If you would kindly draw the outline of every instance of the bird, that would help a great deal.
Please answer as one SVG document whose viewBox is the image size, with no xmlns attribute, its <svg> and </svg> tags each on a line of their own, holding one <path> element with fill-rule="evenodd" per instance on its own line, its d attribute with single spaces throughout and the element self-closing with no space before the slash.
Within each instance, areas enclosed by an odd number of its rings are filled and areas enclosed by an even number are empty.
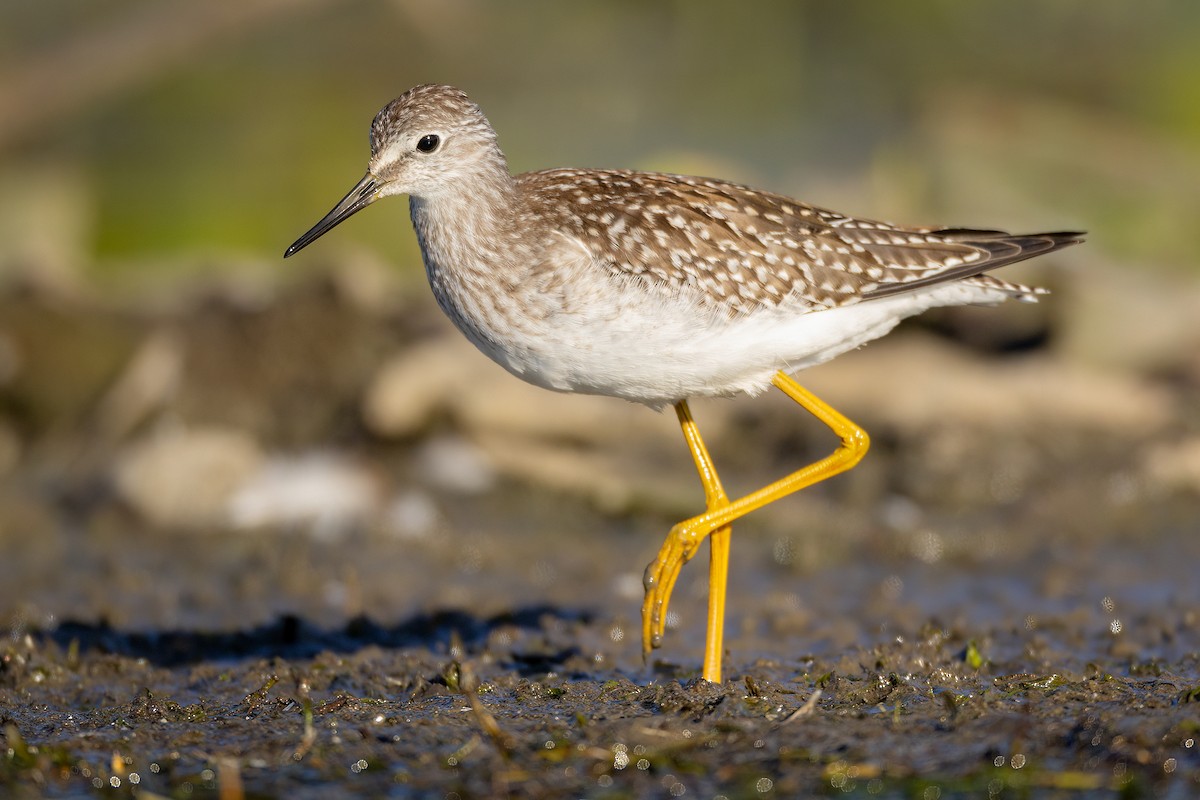
<svg viewBox="0 0 1200 800">
<path fill-rule="evenodd" d="M 630 170 L 555 168 L 512 175 L 494 129 L 479 106 L 457 87 L 428 83 L 410 89 L 383 107 L 371 122 L 368 170 L 348 194 L 283 253 L 287 259 L 378 199 L 405 194 L 429 282 L 439 307 L 478 349 L 517 377 L 548 390 L 615 397 L 661 409 L 673 407 L 705 492 L 706 509 L 674 526 L 644 575 L 641 634 L 643 659 L 662 644 L 671 593 L 682 566 L 710 539 L 708 616 L 702 678 L 721 683 L 731 524 L 745 514 L 854 467 L 870 446 L 867 432 L 797 382 L 793 376 L 886 334 L 901 320 L 934 307 L 1036 300 L 1045 290 L 1004 280 L 990 271 L 1081 242 L 1083 232 L 1012 234 L 1000 230 L 944 227 L 907 227 L 843 214 L 784 196 L 719 179 Z M 760 393 L 774 386 L 833 431 L 840 443 L 830 455 L 740 498 L 729 499 L 688 405 L 690 398 Z"/>
</svg>

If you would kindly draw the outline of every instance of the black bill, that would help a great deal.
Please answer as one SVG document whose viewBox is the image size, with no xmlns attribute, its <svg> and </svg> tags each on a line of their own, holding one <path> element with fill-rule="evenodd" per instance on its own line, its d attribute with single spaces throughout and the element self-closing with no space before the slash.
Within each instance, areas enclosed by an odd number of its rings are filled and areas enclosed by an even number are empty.
<svg viewBox="0 0 1200 800">
<path fill-rule="evenodd" d="M 370 204 L 376 199 L 379 185 L 375 177 L 368 173 L 335 207 L 308 231 L 296 240 L 284 253 L 284 258 L 293 255 L 346 219 Z"/>
</svg>

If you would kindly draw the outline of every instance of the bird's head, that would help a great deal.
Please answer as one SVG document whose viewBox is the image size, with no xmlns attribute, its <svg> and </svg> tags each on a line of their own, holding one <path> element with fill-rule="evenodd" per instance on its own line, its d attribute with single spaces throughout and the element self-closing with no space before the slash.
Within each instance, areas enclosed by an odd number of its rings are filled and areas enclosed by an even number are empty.
<svg viewBox="0 0 1200 800">
<path fill-rule="evenodd" d="M 449 86 L 432 84 L 415 87 L 386 105 L 373 119 L 370 138 L 371 150 L 367 174 L 329 213 L 285 251 L 284 257 L 291 256 L 355 213 L 381 198 L 401 194 L 430 199 L 445 191 L 460 190 L 464 182 L 500 175 L 507 180 L 508 172 L 493 129 L 477 105 L 460 90 Z"/>
</svg>

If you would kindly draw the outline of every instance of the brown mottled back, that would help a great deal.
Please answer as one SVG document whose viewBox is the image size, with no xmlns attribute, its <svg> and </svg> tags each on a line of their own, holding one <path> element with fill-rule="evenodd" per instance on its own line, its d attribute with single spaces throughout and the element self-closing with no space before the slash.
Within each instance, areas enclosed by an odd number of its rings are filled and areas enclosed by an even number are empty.
<svg viewBox="0 0 1200 800">
<path fill-rule="evenodd" d="M 1013 237 L 1002 232 L 898 227 L 882 222 L 852 218 L 778 195 L 723 181 L 676 175 L 613 170 L 556 169 L 522 174 L 516 180 L 532 214 L 577 239 L 609 270 L 638 277 L 668 290 L 685 285 L 699 290 L 715 302 L 739 313 L 778 305 L 785 299 L 806 308 L 834 307 L 944 281 L 966 280 L 1023 298 L 1039 291 L 981 274 L 985 271 L 1077 242 L 1077 234 L 1057 233 Z"/>
</svg>

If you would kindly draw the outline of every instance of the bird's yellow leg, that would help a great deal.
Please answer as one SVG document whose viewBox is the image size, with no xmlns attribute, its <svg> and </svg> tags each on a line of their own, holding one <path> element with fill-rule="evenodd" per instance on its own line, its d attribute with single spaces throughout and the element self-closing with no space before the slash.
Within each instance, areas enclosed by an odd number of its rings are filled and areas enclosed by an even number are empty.
<svg viewBox="0 0 1200 800">
<path fill-rule="evenodd" d="M 704 679 L 714 683 L 721 683 L 726 588 L 728 581 L 728 569 L 731 527 L 726 525 L 710 533 L 710 581 L 707 628 L 703 675 Z M 705 492 L 707 510 L 712 511 L 729 503 L 710 456 L 693 419 L 686 401 L 681 401 L 675 407 L 682 431 L 691 452 Z M 669 598 L 664 598 L 661 614 L 665 617 Z"/>
<path fill-rule="evenodd" d="M 727 527 L 735 520 L 780 498 L 852 468 L 868 450 L 869 440 L 865 431 L 780 371 L 773 379 L 774 385 L 827 426 L 841 439 L 841 444 L 830 456 L 807 466 L 765 487 L 729 503 L 709 508 L 705 513 L 682 522 L 672 528 L 657 557 L 647 568 L 644 579 L 645 593 L 643 608 L 643 656 L 661 644 L 669 598 L 682 567 L 696 552 L 701 542 L 715 531 Z M 705 475 L 697 450 L 692 449 L 704 481 Z M 704 457 L 715 480 L 706 452 Z"/>
</svg>

